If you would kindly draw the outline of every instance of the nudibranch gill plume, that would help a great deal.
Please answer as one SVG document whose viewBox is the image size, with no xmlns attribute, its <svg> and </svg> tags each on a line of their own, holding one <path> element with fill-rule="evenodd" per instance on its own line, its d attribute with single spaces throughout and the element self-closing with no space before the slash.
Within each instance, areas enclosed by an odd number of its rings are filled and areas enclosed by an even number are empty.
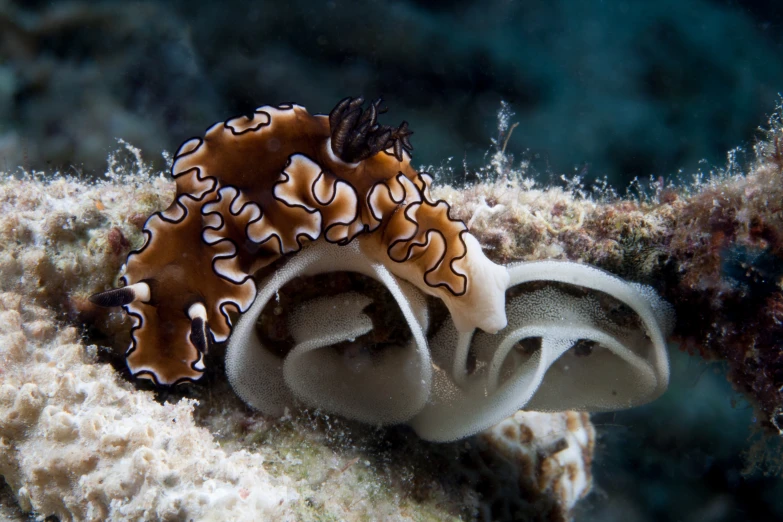
<svg viewBox="0 0 783 522">
<path fill-rule="evenodd" d="M 443 300 L 460 332 L 479 328 L 491 333 L 506 327 L 505 292 L 509 277 L 506 269 L 489 260 L 463 222 L 450 218 L 448 203 L 430 198 L 431 177 L 412 168 L 407 121 L 396 128 L 378 124 L 381 100 L 372 101 L 365 110 L 363 98 L 345 98 L 327 115 L 310 115 L 302 105 L 262 106 L 248 116 L 240 116 L 211 126 L 202 137 L 183 142 L 174 159 L 171 172 L 176 184 L 176 198 L 166 210 L 153 214 L 144 225 L 145 245 L 129 254 L 121 280 L 125 286 L 92 295 L 91 302 L 103 306 L 122 306 L 134 319 L 131 345 L 125 356 L 132 375 L 168 385 L 199 379 L 205 370 L 203 357 L 211 343 L 227 341 L 231 331 L 231 313 L 244 313 L 258 293 L 254 274 L 283 256 L 299 251 L 311 241 L 325 241 L 343 246 L 357 239 L 363 253 L 428 294 Z"/>
</svg>

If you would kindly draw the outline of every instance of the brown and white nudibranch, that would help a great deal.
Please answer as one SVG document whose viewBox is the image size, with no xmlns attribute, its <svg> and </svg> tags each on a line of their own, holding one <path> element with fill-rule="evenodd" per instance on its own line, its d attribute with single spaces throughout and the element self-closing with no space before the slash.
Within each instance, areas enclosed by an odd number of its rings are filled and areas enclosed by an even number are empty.
<svg viewBox="0 0 783 522">
<path fill-rule="evenodd" d="M 363 98 L 345 98 L 327 115 L 311 115 L 301 105 L 261 106 L 252 115 L 233 118 L 210 127 L 203 138 L 188 139 L 178 150 L 171 171 L 176 183 L 176 199 L 166 210 L 152 215 L 145 224 L 146 244 L 129 255 L 121 280 L 126 286 L 93 295 L 90 300 L 101 306 L 122 306 L 135 320 L 126 360 L 131 373 L 167 385 L 200 378 L 204 371 L 203 357 L 210 343 L 226 341 L 231 331 L 230 311 L 243 313 L 252 303 L 257 291 L 253 273 L 283 256 L 298 251 L 311 241 L 323 240 L 343 246 L 359 237 L 362 252 L 424 292 L 443 299 L 459 331 L 479 328 L 492 333 L 506 326 L 505 291 L 509 277 L 506 269 L 490 261 L 463 222 L 450 218 L 448 203 L 430 199 L 430 176 L 412 169 L 407 121 L 395 128 L 379 124 L 380 99 L 363 109 Z"/>
</svg>

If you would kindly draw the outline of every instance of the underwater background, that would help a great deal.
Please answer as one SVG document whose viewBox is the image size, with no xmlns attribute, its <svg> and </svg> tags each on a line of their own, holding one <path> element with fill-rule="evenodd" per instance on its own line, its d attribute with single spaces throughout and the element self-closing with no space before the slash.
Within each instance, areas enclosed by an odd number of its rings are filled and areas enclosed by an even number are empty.
<svg viewBox="0 0 783 522">
<path fill-rule="evenodd" d="M 328 112 L 343 96 L 385 97 L 397 116 L 415 123 L 415 161 L 422 166 L 450 161 L 458 174 L 481 165 L 496 127 L 495 115 L 502 100 L 508 102 L 518 124 L 508 152 L 528 157 L 545 172 L 606 177 L 622 186 L 635 176 L 663 176 L 724 162 L 727 150 L 750 143 L 757 127 L 773 109 L 783 81 L 781 58 L 781 6 L 780 2 L 687 1 L 590 1 L 562 0 L 492 1 L 378 1 L 356 2 L 294 0 L 286 2 L 146 2 L 0 1 L 2 38 L 0 78 L 0 166 L 72 168 L 80 172 L 102 172 L 107 154 L 121 137 L 155 157 L 230 114 L 246 113 L 260 105 L 294 101 L 316 112 Z"/>
<path fill-rule="evenodd" d="M 294 101 L 315 112 L 328 112 L 343 96 L 383 96 L 396 118 L 412 123 L 415 165 L 445 167 L 456 183 L 473 180 L 487 161 L 498 129 L 497 112 L 506 101 L 514 129 L 506 150 L 519 161 L 529 161 L 542 185 L 559 184 L 577 174 L 586 184 L 605 178 L 622 194 L 634 178 L 674 179 L 725 165 L 727 152 L 739 146 L 750 152 L 760 124 L 773 112 L 783 90 L 783 2 L 687 1 L 415 1 L 157 2 L 0 1 L 0 170 L 26 169 L 96 176 L 105 172 L 107 156 L 122 139 L 140 148 L 160 168 L 166 164 L 161 152 L 175 150 L 182 141 L 230 115 L 247 113 L 259 105 Z M 783 481 L 767 440 L 754 430 L 753 408 L 727 383 L 724 367 L 674 349 L 672 353 L 672 383 L 666 395 L 653 404 L 622 412 L 592 415 L 599 437 L 594 466 L 595 491 L 576 508 L 576 521 L 648 521 L 659 520 L 744 521 L 783 520 Z"/>
</svg>

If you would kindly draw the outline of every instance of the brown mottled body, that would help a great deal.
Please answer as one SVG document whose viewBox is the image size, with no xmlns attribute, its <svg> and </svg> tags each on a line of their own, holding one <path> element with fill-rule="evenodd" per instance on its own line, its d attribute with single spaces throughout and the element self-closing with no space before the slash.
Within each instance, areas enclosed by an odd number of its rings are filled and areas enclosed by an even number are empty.
<svg viewBox="0 0 783 522">
<path fill-rule="evenodd" d="M 395 130 L 385 127 L 363 125 L 355 111 L 331 115 L 336 131 L 326 115 L 311 115 L 300 105 L 258 108 L 251 117 L 239 117 L 211 126 L 203 137 L 186 141 L 178 151 L 171 171 L 177 186 L 177 197 L 168 209 L 151 217 L 146 224 L 147 244 L 129 256 L 123 280 L 127 286 L 146 282 L 150 294 L 148 302 L 136 299 L 123 305 L 137 319 L 127 363 L 133 374 L 167 384 L 198 378 L 203 371 L 202 356 L 208 345 L 198 336 L 203 322 L 216 341 L 225 341 L 230 333 L 229 308 L 243 313 L 251 304 L 257 290 L 251 274 L 282 256 L 300 250 L 307 242 L 322 239 L 343 245 L 363 234 L 362 248 L 367 254 L 429 294 L 451 299 L 465 295 L 469 289 L 465 224 L 449 218 L 449 205 L 429 198 L 429 177 L 416 172 L 410 164 L 407 123 Z M 386 149 L 375 152 L 355 136 L 357 132 L 375 131 L 366 141 L 372 145 L 384 144 Z M 362 160 L 350 164 L 336 155 L 335 149 Z M 335 146 L 332 139 L 341 139 L 341 146 Z"/>
</svg>

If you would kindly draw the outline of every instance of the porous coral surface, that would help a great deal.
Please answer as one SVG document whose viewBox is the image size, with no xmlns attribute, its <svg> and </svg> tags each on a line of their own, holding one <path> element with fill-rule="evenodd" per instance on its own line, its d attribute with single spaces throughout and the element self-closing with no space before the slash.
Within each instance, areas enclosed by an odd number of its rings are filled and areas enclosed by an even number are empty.
<svg viewBox="0 0 783 522">
<path fill-rule="evenodd" d="M 570 511 L 592 486 L 591 466 L 595 443 L 596 433 L 587 413 L 569 412 L 556 416 L 548 413 L 520 411 L 480 435 L 479 439 L 492 449 L 484 453 L 486 466 L 493 466 L 492 461 L 500 457 L 512 462 L 518 473 L 516 483 L 519 490 L 506 496 L 524 495 L 525 490 L 537 491 L 545 485 L 552 488 L 554 495 L 540 498 L 539 502 L 551 502 L 555 499 Z M 491 510 L 489 520 L 511 520 L 535 517 L 536 510 L 524 511 L 524 507 L 518 505 L 511 508 L 497 498 L 494 503 L 486 502 Z M 499 497 L 509 485 L 487 472 L 483 479 L 493 484 L 489 489 Z"/>
<path fill-rule="evenodd" d="M 77 328 L 57 325 L 50 310 L 28 303 L 20 294 L 0 293 L 2 332 L 0 355 L 5 373 L 0 393 L 0 472 L 15 491 L 22 510 L 57 516 L 61 520 L 143 520 L 222 519 L 223 515 L 236 519 L 250 519 L 253 515 L 283 519 L 298 496 L 289 479 L 271 477 L 263 466 L 264 456 L 246 451 L 227 452 L 219 448 L 208 431 L 195 425 L 192 413 L 193 401 L 185 399 L 173 404 L 158 404 L 148 392 L 134 392 L 131 386 L 115 379 L 110 365 L 94 364 L 96 348 L 80 343 Z"/>
</svg>

